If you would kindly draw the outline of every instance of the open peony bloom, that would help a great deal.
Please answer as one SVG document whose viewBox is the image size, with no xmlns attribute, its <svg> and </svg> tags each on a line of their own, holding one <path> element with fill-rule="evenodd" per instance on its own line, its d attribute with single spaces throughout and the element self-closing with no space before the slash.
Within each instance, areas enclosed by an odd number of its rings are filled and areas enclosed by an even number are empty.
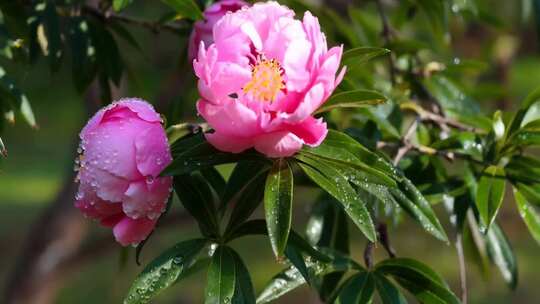
<svg viewBox="0 0 540 304">
<path fill-rule="evenodd" d="M 80 182 L 75 204 L 85 215 L 100 221 L 103 226 L 111 227 L 116 240 L 123 245 L 136 244 L 145 239 L 153 229 L 158 217 L 165 209 L 172 182 L 171 177 L 157 177 L 160 173 L 172 160 L 165 132 L 161 124 L 161 119 L 150 104 L 142 100 L 129 98 L 120 100 L 98 111 L 89 121 L 80 134 L 81 142 L 79 172 L 78 178 Z"/>
<path fill-rule="evenodd" d="M 202 41 L 197 58 L 194 62 L 194 70 L 199 79 L 198 86 L 201 97 L 197 104 L 198 111 L 215 131 L 207 136 L 207 140 L 219 150 L 237 153 L 253 147 L 268 157 L 281 157 L 290 156 L 302 148 L 303 144 L 317 146 L 323 141 L 327 133 L 326 123 L 312 116 L 313 112 L 325 102 L 344 76 L 345 68 L 336 77 L 342 54 L 342 47 L 334 47 L 328 50 L 325 36 L 321 31 L 317 18 L 306 12 L 302 21 L 294 19 L 294 12 L 276 2 L 256 3 L 251 7 L 227 14 L 218 21 L 213 29 L 214 42 L 206 48 Z"/>
<path fill-rule="evenodd" d="M 212 30 L 217 21 L 228 12 L 234 12 L 241 9 L 243 7 L 249 6 L 249 4 L 240 0 L 223 0 L 214 3 L 203 12 L 204 20 L 196 21 L 190 36 L 188 50 L 188 56 L 190 61 L 193 60 L 198 52 L 198 48 L 201 41 L 202 41 L 207 45 L 213 43 L 213 39 Z"/>
</svg>

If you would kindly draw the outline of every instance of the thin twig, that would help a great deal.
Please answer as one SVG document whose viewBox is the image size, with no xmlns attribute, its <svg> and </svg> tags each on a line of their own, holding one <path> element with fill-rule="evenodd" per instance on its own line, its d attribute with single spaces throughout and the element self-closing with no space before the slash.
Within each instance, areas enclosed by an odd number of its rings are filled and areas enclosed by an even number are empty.
<svg viewBox="0 0 540 304">
<path fill-rule="evenodd" d="M 418 126 L 418 119 L 415 119 L 411 125 L 410 125 L 405 134 L 402 140 L 402 147 L 399 148 L 393 161 L 393 163 L 396 167 L 398 165 L 400 160 L 412 149 L 413 149 L 413 145 L 411 144 L 410 140 L 416 131 L 416 130 Z"/>
<path fill-rule="evenodd" d="M 123 15 L 115 14 L 109 11 L 104 13 L 97 9 L 93 7 L 85 5 L 81 9 L 82 14 L 90 15 L 103 21 L 111 20 L 115 20 L 121 22 L 135 25 L 146 28 L 156 33 L 162 30 L 168 31 L 177 34 L 182 33 L 185 29 L 185 28 L 171 24 L 160 23 L 137 19 L 129 17 Z"/>
<path fill-rule="evenodd" d="M 456 248 L 459 264 L 459 268 L 461 287 L 461 296 L 462 304 L 467 304 L 468 300 L 467 295 L 467 279 L 465 259 L 464 254 L 462 240 L 462 233 L 458 232 L 456 236 Z"/>
<path fill-rule="evenodd" d="M 380 0 L 375 0 L 378 12 L 381 19 L 383 29 L 382 30 L 381 34 L 385 42 L 385 45 L 388 46 L 391 42 L 393 31 L 391 27 L 387 16 L 385 12 L 382 4 Z M 393 86 L 396 82 L 396 71 L 395 66 L 394 57 L 391 52 L 388 57 L 391 82 Z"/>
<path fill-rule="evenodd" d="M 365 264 L 368 269 L 372 269 L 373 265 L 373 253 L 374 243 L 369 241 L 368 242 L 366 245 L 364 252 L 364 260 Z"/>
<path fill-rule="evenodd" d="M 390 242 L 386 223 L 380 221 L 377 227 L 378 234 L 378 238 L 388 254 L 390 258 L 392 258 L 396 257 L 396 255 L 395 251 L 391 245 Z"/>
</svg>

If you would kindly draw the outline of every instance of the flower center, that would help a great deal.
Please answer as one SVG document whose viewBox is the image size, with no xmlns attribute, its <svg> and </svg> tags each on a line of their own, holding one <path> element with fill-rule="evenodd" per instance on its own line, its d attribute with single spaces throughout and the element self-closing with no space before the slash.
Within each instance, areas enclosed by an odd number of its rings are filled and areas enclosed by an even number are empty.
<svg viewBox="0 0 540 304">
<path fill-rule="evenodd" d="M 282 76 L 283 74 L 283 70 L 278 62 L 274 59 L 268 60 L 260 55 L 255 65 L 252 65 L 252 79 L 247 83 L 243 89 L 244 93 L 253 95 L 251 96 L 261 101 L 270 102 L 274 101 L 281 90 L 285 88 Z"/>
</svg>

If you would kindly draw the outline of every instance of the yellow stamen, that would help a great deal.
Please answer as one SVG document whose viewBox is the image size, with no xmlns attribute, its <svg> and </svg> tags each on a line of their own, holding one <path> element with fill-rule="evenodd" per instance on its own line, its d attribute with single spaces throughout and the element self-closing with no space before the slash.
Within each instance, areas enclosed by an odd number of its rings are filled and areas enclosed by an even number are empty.
<svg viewBox="0 0 540 304">
<path fill-rule="evenodd" d="M 280 64 L 274 60 L 270 60 L 260 57 L 252 68 L 252 79 L 247 83 L 243 89 L 244 93 L 253 95 L 252 96 L 256 99 L 261 101 L 270 102 L 274 101 L 281 90 L 285 88 L 282 77 L 282 70 Z"/>
</svg>

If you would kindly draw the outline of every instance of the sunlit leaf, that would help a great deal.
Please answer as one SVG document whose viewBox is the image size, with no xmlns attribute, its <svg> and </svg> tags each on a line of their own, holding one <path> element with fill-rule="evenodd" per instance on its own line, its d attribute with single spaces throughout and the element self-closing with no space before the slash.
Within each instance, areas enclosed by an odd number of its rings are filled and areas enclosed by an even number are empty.
<svg viewBox="0 0 540 304">
<path fill-rule="evenodd" d="M 9 77 L 4 69 L 0 65 L 0 97 L 10 102 L 11 108 L 12 108 L 20 113 L 29 125 L 33 127 L 37 127 L 36 121 L 31 107 L 27 97 L 19 89 L 16 85 L 13 79 Z"/>
<path fill-rule="evenodd" d="M 285 249 L 291 227 L 292 219 L 293 180 L 293 175 L 290 167 L 286 159 L 281 158 L 275 161 L 274 164 L 267 177 L 264 193 L 265 216 L 267 224 L 269 237 L 274 253 L 277 258 L 281 257 Z"/>
<path fill-rule="evenodd" d="M 400 183 L 397 189 L 393 188 L 389 189 L 395 199 L 402 208 L 423 227 L 426 231 L 443 241 L 449 241 L 444 230 L 429 203 L 425 198 L 409 179 L 404 178 Z"/>
<path fill-rule="evenodd" d="M 205 293 L 205 304 L 215 304 L 230 303 L 233 297 L 237 280 L 236 275 L 236 262 L 231 249 L 225 246 L 219 246 L 213 255 L 211 263 L 208 271 L 207 282 Z"/>
<path fill-rule="evenodd" d="M 192 0 L 161 0 L 165 3 L 174 9 L 177 13 L 177 15 L 188 18 L 194 20 L 202 19 L 203 17 L 202 13 L 200 9 L 196 3 Z"/>
<path fill-rule="evenodd" d="M 520 215 L 524 221 L 534 239 L 540 244 L 540 214 L 535 210 L 533 206 L 530 205 L 522 194 L 514 188 L 514 196 Z"/>
<path fill-rule="evenodd" d="M 132 0 L 113 0 L 113 9 L 118 12 L 119 11 L 123 9 L 129 5 L 134 1 Z"/>
<path fill-rule="evenodd" d="M 304 278 L 296 267 L 291 266 L 274 276 L 266 286 L 257 299 L 257 303 L 267 303 L 274 300 L 306 283 Z M 335 253 L 326 251 L 325 254 L 332 256 L 332 261 L 328 263 L 311 259 L 306 261 L 306 265 L 309 271 L 312 276 L 319 276 L 335 272 L 341 272 L 353 269 L 366 271 L 362 267 L 350 259 Z"/>
<path fill-rule="evenodd" d="M 206 244 L 206 240 L 200 239 L 185 241 L 178 244 L 167 250 L 145 267 L 142 273 L 136 278 L 124 300 L 124 304 L 136 304 L 149 303 L 152 298 L 171 285 L 176 282 L 179 276 L 190 267 L 194 259 Z"/>
<path fill-rule="evenodd" d="M 486 246 L 488 254 L 491 260 L 498 268 L 503 278 L 509 286 L 510 288 L 514 289 L 517 287 L 518 277 L 517 263 L 515 255 L 506 236 L 500 227 L 499 227 L 495 221 L 491 226 L 487 233 Z"/>
<path fill-rule="evenodd" d="M 342 205 L 345 211 L 356 225 L 366 236 L 370 241 L 375 241 L 376 237 L 375 229 L 368 210 L 365 204 L 356 193 L 347 180 L 340 172 L 329 166 L 317 162 L 307 157 L 301 157 L 298 159 L 304 163 L 298 163 L 309 178 L 327 192 L 338 200 Z"/>
<path fill-rule="evenodd" d="M 505 188 L 505 177 L 504 169 L 496 166 L 490 166 L 485 169 L 479 181 L 476 196 L 476 203 L 481 219 L 481 223 L 484 228 L 488 229 L 490 225 L 494 220 L 501 205 L 504 198 Z"/>
<path fill-rule="evenodd" d="M 359 47 L 348 50 L 343 53 L 343 59 L 342 57 L 343 64 L 348 66 L 352 68 L 354 66 L 363 64 L 370 60 L 383 55 L 390 53 L 390 50 L 384 48 L 370 47 Z"/>
<path fill-rule="evenodd" d="M 316 112 L 316 114 L 325 112 L 333 109 L 340 108 L 350 108 L 363 107 L 373 105 L 377 105 L 386 102 L 386 97 L 378 92 L 366 90 L 356 90 L 354 91 L 350 91 L 342 92 L 332 95 Z"/>
<path fill-rule="evenodd" d="M 426 265 L 416 260 L 405 258 L 393 258 L 378 263 L 375 267 L 376 272 L 392 276 L 399 284 L 413 294 L 420 302 L 425 303 L 457 304 L 461 302 L 453 293 L 439 275 Z"/>
</svg>

